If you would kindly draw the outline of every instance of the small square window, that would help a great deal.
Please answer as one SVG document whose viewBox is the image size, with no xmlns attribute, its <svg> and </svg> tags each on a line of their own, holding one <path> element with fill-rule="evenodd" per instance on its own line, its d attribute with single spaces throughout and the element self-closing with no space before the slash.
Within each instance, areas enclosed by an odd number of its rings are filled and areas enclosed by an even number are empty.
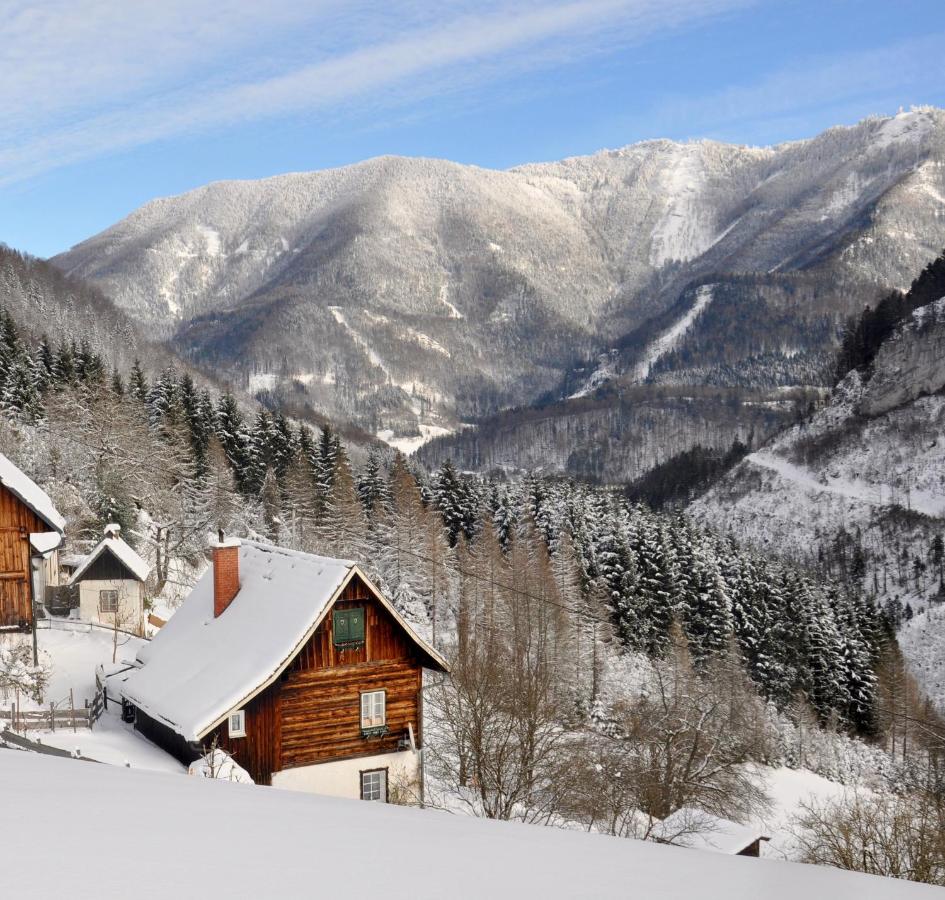
<svg viewBox="0 0 945 900">
<path fill-rule="evenodd" d="M 118 590 L 100 590 L 99 595 L 99 611 L 103 613 L 116 613 L 118 610 Z"/>
<path fill-rule="evenodd" d="M 387 769 L 379 769 L 361 772 L 361 799 L 369 801 L 380 802 L 387 802 Z"/>
<path fill-rule="evenodd" d="M 230 738 L 246 737 L 245 724 L 245 710 L 239 710 L 230 714 L 228 718 L 228 734 Z"/>
<path fill-rule="evenodd" d="M 386 691 L 365 692 L 361 694 L 361 730 L 375 729 L 386 725 Z"/>
<path fill-rule="evenodd" d="M 358 645 L 364 642 L 365 632 L 364 608 L 339 609 L 333 612 L 332 629 L 334 646 L 339 647 Z"/>
</svg>

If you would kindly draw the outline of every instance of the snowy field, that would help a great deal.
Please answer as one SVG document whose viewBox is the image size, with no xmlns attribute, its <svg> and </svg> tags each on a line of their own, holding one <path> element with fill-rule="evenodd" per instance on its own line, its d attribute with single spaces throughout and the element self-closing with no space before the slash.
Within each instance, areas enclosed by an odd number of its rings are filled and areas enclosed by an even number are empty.
<svg viewBox="0 0 945 900">
<path fill-rule="evenodd" d="M 76 707 L 82 707 L 85 700 L 91 700 L 95 692 L 95 670 L 97 665 L 112 662 L 114 650 L 114 634 L 111 630 L 82 623 L 53 619 L 41 623 L 37 631 L 37 638 L 41 663 L 49 668 L 49 678 L 43 708 L 47 709 L 50 701 L 61 707 L 68 708 L 71 688 Z M 116 660 L 133 660 L 144 640 L 125 634 L 118 635 Z M 31 643 L 31 635 L 3 634 L 0 639 L 8 644 L 15 642 Z M 20 704 L 22 709 L 38 707 L 21 695 Z M 0 697 L 7 708 L 13 698 Z"/>
<path fill-rule="evenodd" d="M 73 900 L 190 897 L 219 893 L 230 898 L 246 898 L 381 895 L 388 898 L 585 898 L 634 897 L 667 900 L 820 900 L 908 900 L 943 896 L 938 888 L 780 861 L 730 856 L 557 829 L 468 818 L 445 813 L 286 792 L 252 786 L 126 770 L 14 751 L 0 751 L 0 790 L 6 814 L 0 820 L 0 840 L 14 865 L 5 866 L 2 894 L 22 900 L 66 896 Z M 37 802 L 37 785 L 50 802 Z M 55 865 L 49 865 L 50 848 L 55 848 Z"/>
<path fill-rule="evenodd" d="M 795 841 L 791 832 L 791 820 L 799 811 L 802 804 L 819 804 L 840 797 L 844 791 L 843 786 L 807 770 L 799 770 L 784 768 L 772 769 L 758 766 L 758 773 L 764 780 L 767 792 L 771 800 L 771 810 L 757 821 L 771 840 L 762 846 L 762 855 L 766 857 L 789 859 L 795 855 Z"/>
</svg>

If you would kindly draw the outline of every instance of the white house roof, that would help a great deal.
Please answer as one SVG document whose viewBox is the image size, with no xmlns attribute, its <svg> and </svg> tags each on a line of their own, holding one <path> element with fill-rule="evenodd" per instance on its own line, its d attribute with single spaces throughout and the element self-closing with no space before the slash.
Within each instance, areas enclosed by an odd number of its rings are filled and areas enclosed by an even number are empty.
<svg viewBox="0 0 945 900">
<path fill-rule="evenodd" d="M 71 577 L 69 583 L 73 584 L 79 581 L 94 561 L 107 551 L 111 552 L 135 577 L 142 582 L 146 580 L 151 570 L 149 564 L 143 560 L 137 552 L 121 538 L 116 535 L 104 537 L 82 561 Z"/>
<path fill-rule="evenodd" d="M 754 826 L 745 825 L 715 816 L 700 810 L 683 807 L 677 810 L 661 822 L 654 831 L 654 838 L 681 846 L 733 855 L 740 853 L 756 841 L 769 839 L 762 830 Z"/>
<path fill-rule="evenodd" d="M 239 548 L 240 590 L 222 615 L 214 617 L 213 570 L 204 574 L 182 605 L 150 643 L 137 652 L 142 668 L 131 674 L 121 690 L 125 697 L 150 716 L 191 741 L 199 740 L 232 710 L 244 704 L 276 679 L 313 633 L 341 591 L 355 573 L 371 584 L 352 561 L 333 559 L 246 541 Z M 446 661 L 414 633 L 390 604 L 375 590 L 376 595 L 433 665 L 447 670 Z"/>
<path fill-rule="evenodd" d="M 0 453 L 0 483 L 16 496 L 54 530 L 63 533 L 65 528 L 65 520 L 56 509 L 47 493 L 42 489 L 4 455 Z"/>
</svg>

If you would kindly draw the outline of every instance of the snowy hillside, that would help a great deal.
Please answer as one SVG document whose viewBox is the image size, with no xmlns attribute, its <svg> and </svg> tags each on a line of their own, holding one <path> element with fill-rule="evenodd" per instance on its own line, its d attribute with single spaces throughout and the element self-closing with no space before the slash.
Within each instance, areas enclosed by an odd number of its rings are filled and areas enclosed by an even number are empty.
<svg viewBox="0 0 945 900">
<path fill-rule="evenodd" d="M 945 534 L 945 400 L 945 302 L 938 301 L 917 309 L 881 344 L 868 372 L 851 371 L 838 385 L 829 404 L 806 421 L 791 428 L 758 451 L 751 454 L 688 510 L 696 519 L 732 533 L 745 542 L 825 569 L 840 577 L 857 580 L 883 603 L 895 603 L 895 616 L 910 616 L 940 602 L 943 561 L 934 544 Z M 904 630 L 903 647 L 919 680 L 941 708 L 945 708 L 945 659 L 935 649 L 935 627 L 940 609 L 914 619 Z"/>
<path fill-rule="evenodd" d="M 56 258 L 57 265 L 104 288 L 132 316 L 174 339 L 191 358 L 249 387 L 265 387 L 285 402 L 302 403 L 394 438 L 443 432 L 469 420 L 558 391 L 572 367 L 619 344 L 618 339 L 674 305 L 686 286 L 715 273 L 755 273 L 771 280 L 802 269 L 815 286 L 784 303 L 784 316 L 797 322 L 817 313 L 836 324 L 872 291 L 902 284 L 945 243 L 945 112 L 923 109 L 827 131 L 814 139 L 761 149 L 708 142 L 650 141 L 590 156 L 498 172 L 436 160 L 385 157 L 340 169 L 275 177 L 257 182 L 219 182 L 181 196 L 152 201 L 113 227 Z M 831 346 L 835 328 L 800 329 L 810 346 L 775 348 L 778 359 Z M 695 337 L 705 316 L 689 320 Z"/>
<path fill-rule="evenodd" d="M 5 798 L 0 837 L 17 864 L 5 867 L 4 892 L 19 898 L 93 898 L 199 896 L 218 890 L 233 898 L 308 896 L 316 883 L 320 893 L 352 892 L 365 897 L 379 892 L 390 898 L 477 897 L 624 897 L 631 893 L 670 900 L 736 900 L 813 898 L 895 900 L 939 896 L 936 888 L 820 867 L 744 858 L 548 828 L 480 820 L 438 812 L 282 792 L 273 789 L 128 770 L 0 750 L 0 793 Z M 39 783 L 55 800 L 55 815 L 35 797 Z M 56 847 L 56 866 L 47 865 L 48 847 Z"/>
</svg>

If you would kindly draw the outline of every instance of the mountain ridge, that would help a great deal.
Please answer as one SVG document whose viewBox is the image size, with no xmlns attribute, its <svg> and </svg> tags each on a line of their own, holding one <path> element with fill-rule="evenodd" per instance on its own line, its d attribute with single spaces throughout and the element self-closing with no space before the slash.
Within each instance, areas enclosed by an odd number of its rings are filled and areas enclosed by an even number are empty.
<svg viewBox="0 0 945 900">
<path fill-rule="evenodd" d="M 657 139 L 550 163 L 527 163 L 503 171 L 426 158 L 387 156 L 313 173 L 288 173 L 257 181 L 220 181 L 172 198 L 159 198 L 54 260 L 58 266 L 96 282 L 136 319 L 162 334 L 182 355 L 246 389 L 262 388 L 273 405 L 291 398 L 323 413 L 396 436 L 447 432 L 501 410 L 574 391 L 576 371 L 615 346 L 614 376 L 632 369 L 637 351 L 620 340 L 677 303 L 684 290 L 717 273 L 753 273 L 760 278 L 800 271 L 824 282 L 801 306 L 786 294 L 774 305 L 795 322 L 802 342 L 804 319 L 822 311 L 839 327 L 861 296 L 900 284 L 945 241 L 945 223 L 937 197 L 945 196 L 945 112 L 927 107 L 889 118 L 874 118 L 766 149 L 702 140 L 683 143 Z M 820 330 L 803 351 L 831 354 L 837 336 Z"/>
</svg>

